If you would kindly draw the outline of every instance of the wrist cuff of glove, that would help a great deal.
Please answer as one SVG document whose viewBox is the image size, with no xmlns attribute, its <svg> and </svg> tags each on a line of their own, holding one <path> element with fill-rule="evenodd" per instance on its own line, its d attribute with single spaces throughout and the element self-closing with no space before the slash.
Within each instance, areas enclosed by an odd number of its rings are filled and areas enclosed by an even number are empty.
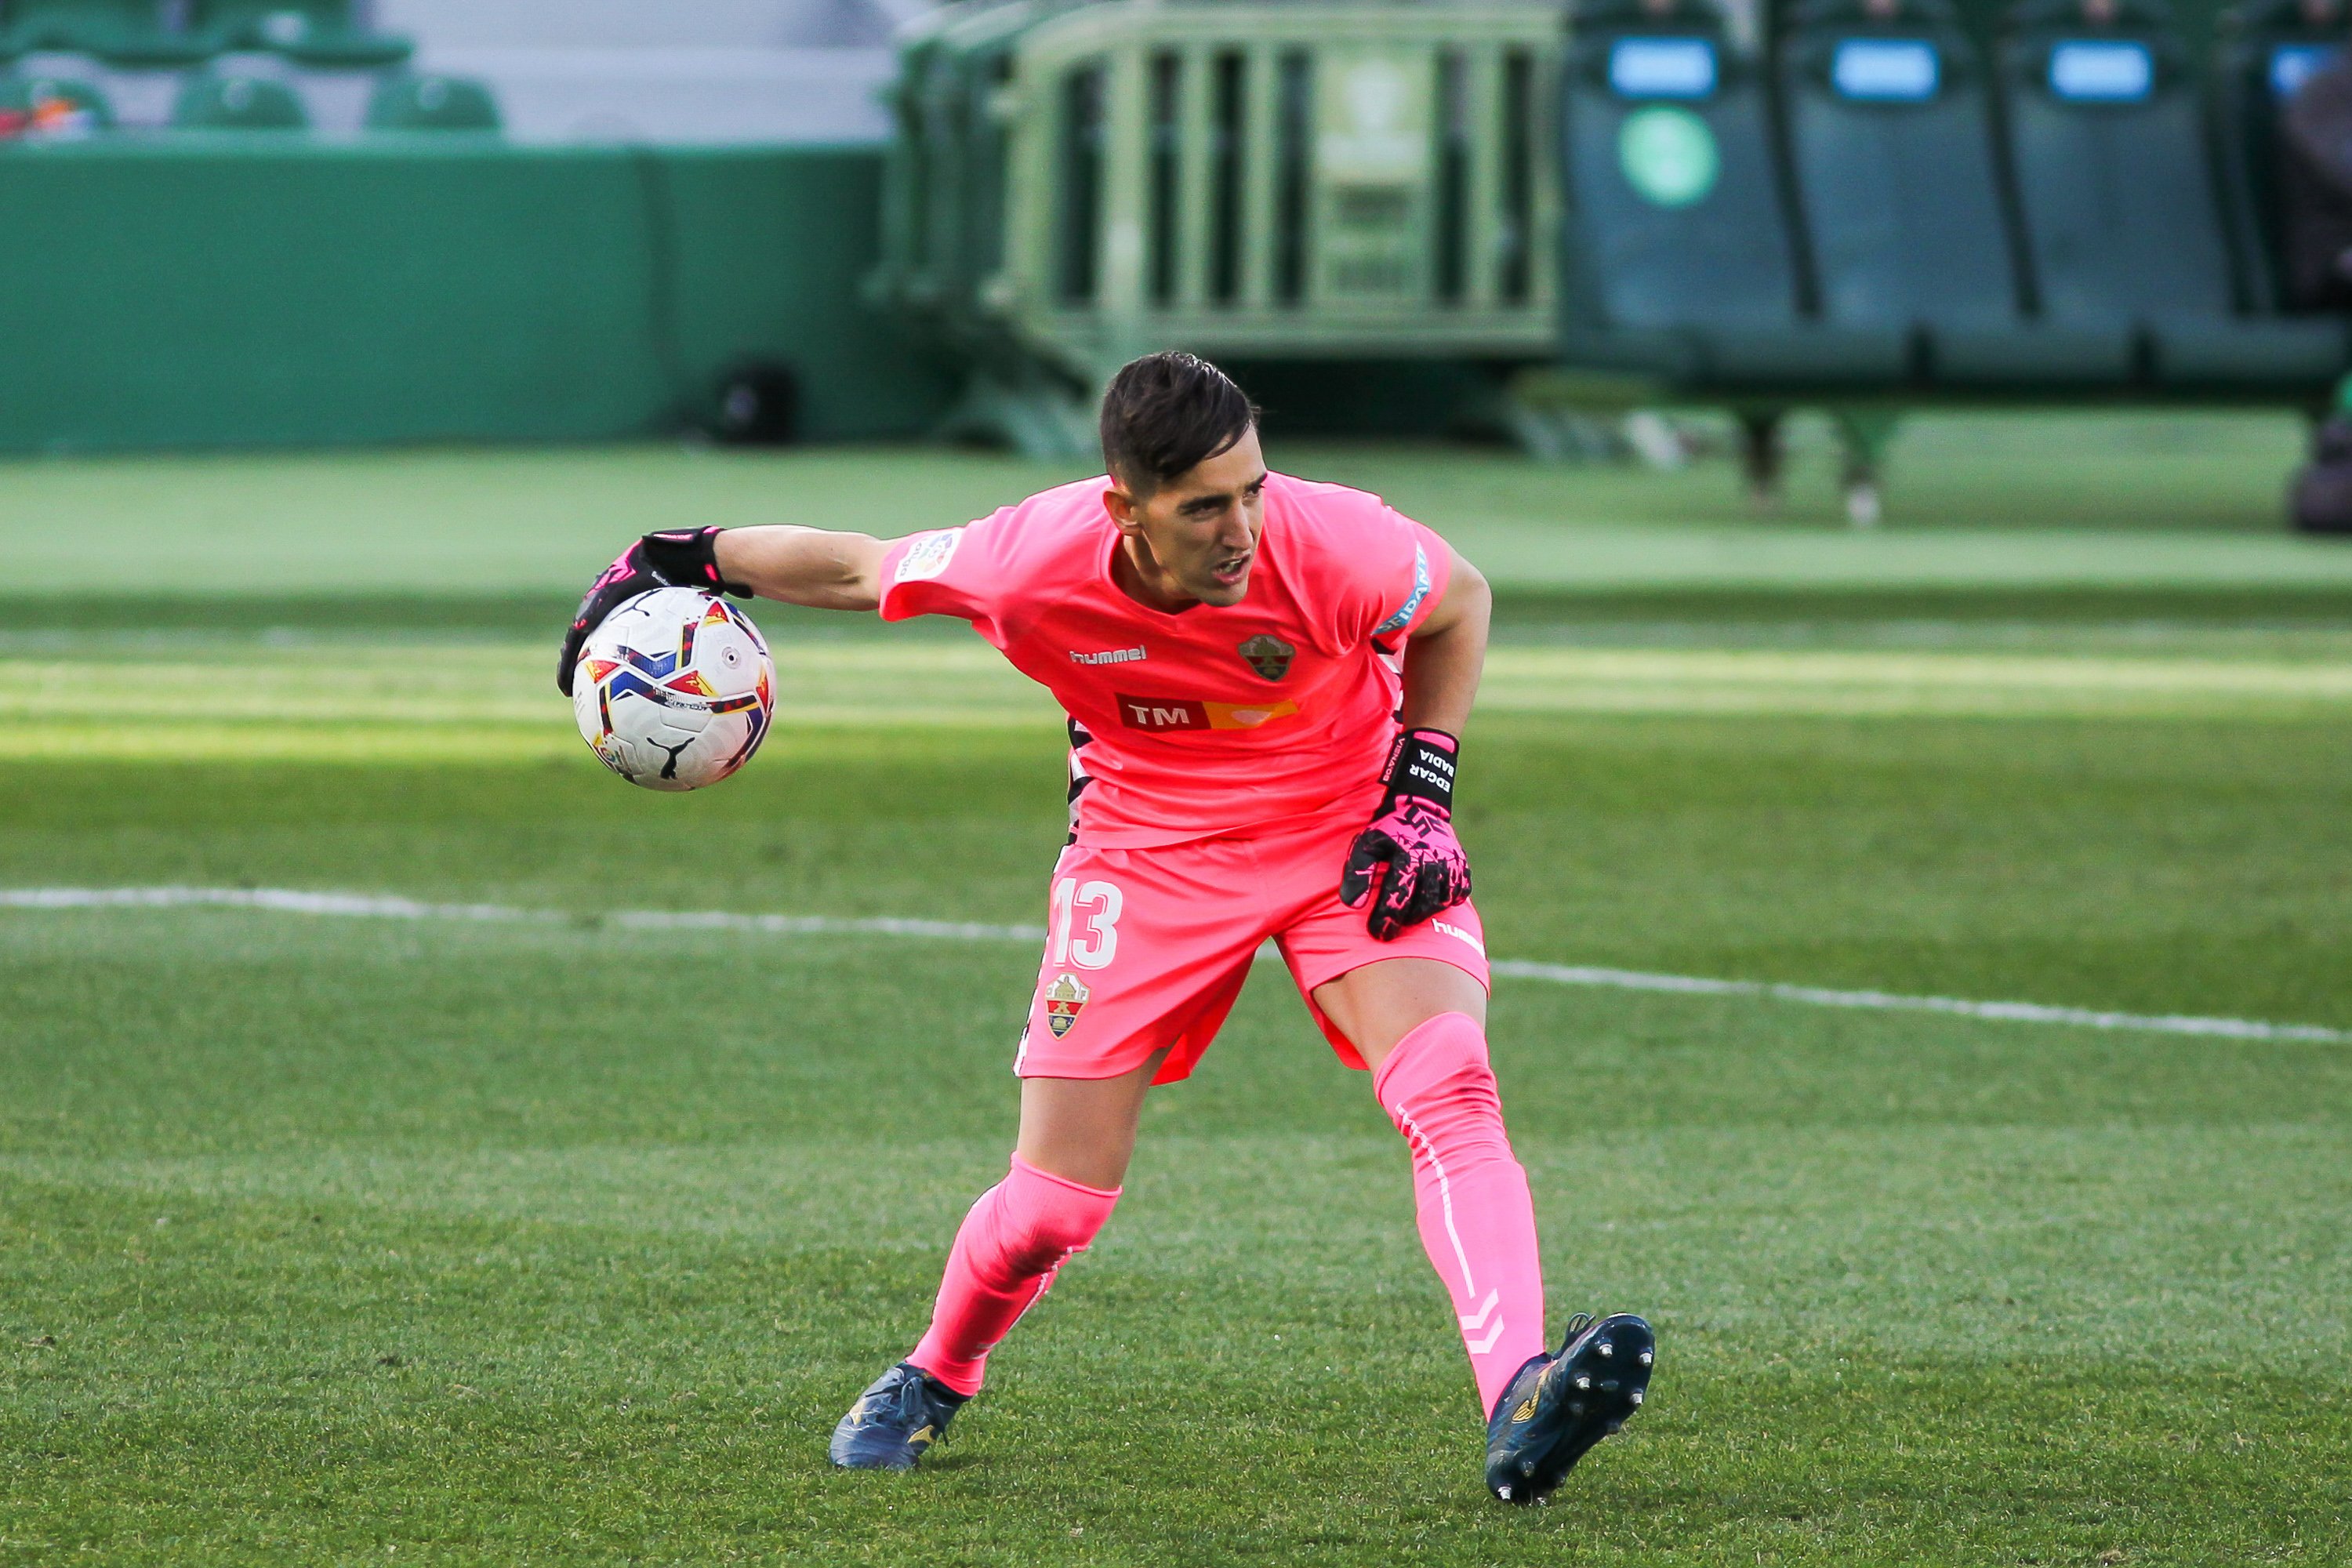
<svg viewBox="0 0 2352 1568">
<path fill-rule="evenodd" d="M 715 526 L 688 531 L 662 531 L 645 534 L 640 542 L 646 563 L 659 578 L 670 585 L 698 587 L 746 598 L 753 596 L 748 587 L 724 581 L 716 560 L 715 540 L 722 531 Z"/>
<path fill-rule="evenodd" d="M 1450 818 L 1459 742 L 1448 732 L 1433 729 L 1413 729 L 1401 733 L 1393 748 L 1386 775 L 1387 795 L 1383 808 L 1384 813 L 1408 798 L 1423 801 Z"/>
</svg>

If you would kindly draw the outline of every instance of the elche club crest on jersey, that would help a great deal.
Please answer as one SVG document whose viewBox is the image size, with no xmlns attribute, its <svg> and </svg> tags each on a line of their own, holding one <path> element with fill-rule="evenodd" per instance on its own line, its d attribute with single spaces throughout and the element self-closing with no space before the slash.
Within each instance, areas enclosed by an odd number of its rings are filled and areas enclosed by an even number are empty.
<svg viewBox="0 0 2352 1568">
<path fill-rule="evenodd" d="M 1252 637 L 1237 645 L 1237 652 L 1261 677 L 1271 681 L 1280 681 L 1286 675 L 1297 651 L 1294 646 L 1273 635 L 1262 633 Z"/>
<path fill-rule="evenodd" d="M 1045 1006 L 1047 1026 L 1055 1038 L 1060 1039 L 1067 1035 L 1090 996 L 1089 989 L 1070 973 L 1061 973 L 1045 994 Z"/>
</svg>

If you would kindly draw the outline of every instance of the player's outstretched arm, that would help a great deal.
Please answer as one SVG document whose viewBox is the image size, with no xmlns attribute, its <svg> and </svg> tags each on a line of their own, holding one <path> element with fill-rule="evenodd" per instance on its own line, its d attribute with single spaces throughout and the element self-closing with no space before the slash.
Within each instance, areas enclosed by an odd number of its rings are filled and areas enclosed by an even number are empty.
<svg viewBox="0 0 2352 1568">
<path fill-rule="evenodd" d="M 872 611 L 879 605 L 880 567 L 888 545 L 867 535 L 788 526 L 771 526 L 732 530 L 711 527 L 656 531 L 643 536 L 599 575 L 582 601 L 560 652 L 557 687 L 571 696 L 574 668 L 583 642 L 615 606 L 640 594 L 660 587 L 688 586 L 815 607 Z"/>
<path fill-rule="evenodd" d="M 1456 553 L 1445 596 L 1408 641 L 1403 668 L 1400 734 L 1391 755 L 1383 799 L 1371 823 L 1355 838 L 1343 871 L 1339 896 L 1349 908 L 1367 906 L 1367 929 L 1377 941 L 1391 941 L 1405 930 L 1465 900 L 1471 892 L 1470 868 L 1450 821 L 1459 734 L 1471 711 L 1481 673 L 1491 611 L 1491 592 L 1482 575 Z"/>
<path fill-rule="evenodd" d="M 726 581 L 761 597 L 815 608 L 871 612 L 880 606 L 881 569 L 889 542 L 862 533 L 832 531 L 789 525 L 737 528 L 716 534 L 716 562 Z"/>
</svg>

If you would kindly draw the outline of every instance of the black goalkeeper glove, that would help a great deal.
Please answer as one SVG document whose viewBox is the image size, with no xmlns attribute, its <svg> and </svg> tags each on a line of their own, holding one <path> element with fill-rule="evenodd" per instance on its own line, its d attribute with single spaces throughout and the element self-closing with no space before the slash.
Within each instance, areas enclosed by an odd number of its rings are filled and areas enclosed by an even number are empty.
<svg viewBox="0 0 2352 1568">
<path fill-rule="evenodd" d="M 1366 927 L 1375 941 L 1391 942 L 1406 930 L 1467 900 L 1472 892 L 1468 862 L 1450 821 L 1458 743 L 1453 735 L 1433 729 L 1415 729 L 1400 735 L 1391 751 L 1383 800 L 1372 822 L 1355 837 L 1344 869 L 1339 896 L 1349 909 L 1369 906 Z"/>
<path fill-rule="evenodd" d="M 751 597 L 750 590 L 722 580 L 715 557 L 715 539 L 721 530 L 714 526 L 701 529 L 649 532 L 622 553 L 590 586 L 563 640 L 557 676 L 557 687 L 567 698 L 572 694 L 575 667 L 583 643 L 615 606 L 636 595 L 660 587 L 687 586 Z"/>
</svg>

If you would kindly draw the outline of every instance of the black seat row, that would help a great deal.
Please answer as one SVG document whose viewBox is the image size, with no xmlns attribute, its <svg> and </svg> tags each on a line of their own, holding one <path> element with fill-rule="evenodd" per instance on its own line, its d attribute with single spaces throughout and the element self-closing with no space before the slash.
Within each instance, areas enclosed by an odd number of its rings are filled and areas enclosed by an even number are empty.
<svg viewBox="0 0 2352 1568">
<path fill-rule="evenodd" d="M 1577 12 L 1562 99 L 1563 169 L 1570 211 L 1563 355 L 1570 363 L 1643 371 L 1685 388 L 1767 394 L 1861 390 L 1994 395 L 2134 390 L 2187 395 L 2320 395 L 2347 366 L 2347 332 L 2336 319 L 2278 315 L 2254 176 L 2270 150 L 2245 142 L 2274 120 L 2281 96 L 2319 60 L 2307 36 L 2278 43 L 2261 79 L 2210 91 L 2158 0 L 2027 0 L 2014 10 L 1989 64 L 1943 0 L 1806 0 L 1790 16 L 1769 60 L 1736 47 L 1714 0 L 1588 0 Z M 2260 26 L 2239 17 L 2233 61 L 2261 47 Z M 2271 0 L 2284 26 L 2307 23 L 2310 0 Z M 2217 147 L 2210 108 L 2231 104 Z"/>
</svg>

